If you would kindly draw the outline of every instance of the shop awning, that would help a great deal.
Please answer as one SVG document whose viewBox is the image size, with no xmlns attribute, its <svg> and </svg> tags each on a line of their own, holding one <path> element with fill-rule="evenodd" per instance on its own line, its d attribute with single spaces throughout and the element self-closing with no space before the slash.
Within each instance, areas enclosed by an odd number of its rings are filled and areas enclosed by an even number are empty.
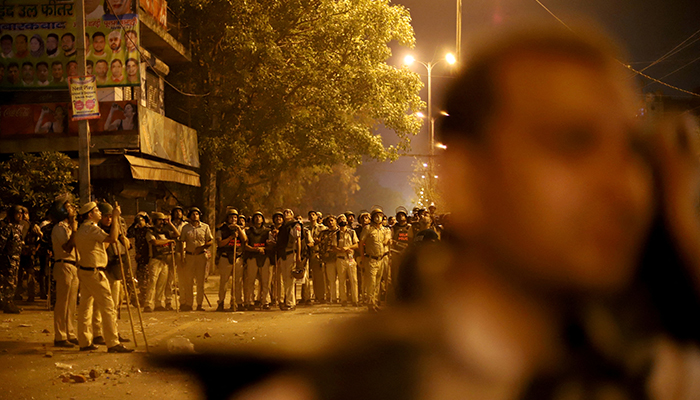
<svg viewBox="0 0 700 400">
<path fill-rule="evenodd" d="M 200 179 L 199 174 L 187 169 L 178 167 L 165 163 L 128 155 L 125 155 L 130 167 L 131 173 L 133 178 L 139 180 L 166 181 L 179 183 L 187 185 L 200 187 Z"/>
</svg>

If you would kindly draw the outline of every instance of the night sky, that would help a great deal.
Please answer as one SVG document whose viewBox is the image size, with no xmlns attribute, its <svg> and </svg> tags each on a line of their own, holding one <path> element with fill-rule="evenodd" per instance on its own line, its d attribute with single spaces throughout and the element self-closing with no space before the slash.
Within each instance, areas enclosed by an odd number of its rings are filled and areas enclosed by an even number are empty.
<svg viewBox="0 0 700 400">
<path fill-rule="evenodd" d="M 539 0 L 551 11 L 566 23 L 584 18 L 600 25 L 627 48 L 630 59 L 625 61 L 637 69 L 642 69 L 700 30 L 700 0 Z M 400 66 L 405 55 L 410 53 L 418 60 L 426 62 L 439 59 L 446 53 L 455 51 L 456 25 L 456 0 L 394 0 L 393 4 L 403 5 L 410 10 L 416 39 L 415 50 L 393 45 L 393 57 L 388 61 L 392 65 Z M 472 34 L 486 29 L 501 26 L 511 21 L 524 18 L 554 19 L 534 0 L 463 0 L 462 39 L 462 58 L 467 59 L 470 51 L 466 46 Z M 668 59 L 646 70 L 647 74 L 659 79 L 670 73 L 663 81 L 690 91 L 700 88 L 700 31 L 687 44 L 686 48 Z M 360 168 L 359 173 L 375 172 L 381 184 L 400 193 L 407 207 L 413 198 L 413 192 L 408 182 L 413 161 L 412 157 L 404 157 L 395 163 L 367 163 Z M 449 67 L 442 63 L 433 69 L 433 96 L 434 110 L 439 105 L 442 92 L 451 79 Z M 428 154 L 428 131 L 426 126 L 413 140 L 413 153 Z M 680 92 L 652 83 L 644 89 L 650 91 L 662 90 L 665 95 L 688 96 Z M 427 87 L 427 75 L 424 67 L 416 65 L 411 69 L 420 74 Z M 389 212 L 400 204 L 384 204 Z M 392 142 L 391 134 L 384 134 L 386 144 Z M 427 89 L 421 92 L 422 99 L 427 100 Z"/>
</svg>

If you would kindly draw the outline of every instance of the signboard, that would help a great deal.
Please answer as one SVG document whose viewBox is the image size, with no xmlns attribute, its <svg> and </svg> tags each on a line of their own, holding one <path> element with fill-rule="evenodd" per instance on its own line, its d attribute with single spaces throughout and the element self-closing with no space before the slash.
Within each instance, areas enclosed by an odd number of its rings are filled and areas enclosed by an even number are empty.
<svg viewBox="0 0 700 400">
<path fill-rule="evenodd" d="M 27 137 L 44 137 L 53 135 L 60 136 L 78 136 L 78 123 L 70 103 L 44 103 L 40 104 L 8 105 L 0 106 L 0 138 L 5 139 Z M 135 101 L 119 101 L 115 102 L 99 102 L 98 119 L 89 120 L 91 135 L 110 134 L 116 134 L 127 131 L 133 133 L 138 130 L 137 106 Z"/>
<path fill-rule="evenodd" d="M 141 152 L 169 160 L 192 167 L 200 167 L 198 149 L 197 134 L 196 130 L 176 122 L 156 112 L 144 107 L 139 107 L 140 143 Z"/>
<path fill-rule="evenodd" d="M 72 102 L 73 120 L 95 119 L 100 117 L 97 95 L 96 81 L 95 76 L 74 77 L 69 77 L 70 92 Z"/>
<path fill-rule="evenodd" d="M 73 0 L 6 0 L 0 7 L 0 90 L 51 89 L 67 89 L 68 76 L 77 76 L 76 47 L 77 25 Z M 87 74 L 95 74 L 98 87 L 133 86 L 139 85 L 138 18 L 131 0 L 109 0 L 103 1 L 85 0 Z"/>
</svg>

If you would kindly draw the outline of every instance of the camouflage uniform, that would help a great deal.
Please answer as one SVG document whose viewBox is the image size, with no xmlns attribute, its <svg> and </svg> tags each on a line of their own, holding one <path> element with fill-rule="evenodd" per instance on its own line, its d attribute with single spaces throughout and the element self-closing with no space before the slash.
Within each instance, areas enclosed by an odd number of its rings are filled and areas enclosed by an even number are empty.
<svg viewBox="0 0 700 400">
<path fill-rule="evenodd" d="M 135 238 L 135 249 L 136 271 L 136 278 L 138 282 L 139 300 L 142 304 L 145 300 L 145 295 L 147 291 L 148 283 L 148 271 L 147 266 L 150 260 L 149 249 L 149 245 L 146 239 L 146 234 L 150 228 L 148 225 L 143 227 L 134 224 L 127 230 L 127 238 Z"/>
<path fill-rule="evenodd" d="M 12 302 L 16 289 L 19 264 L 23 243 L 20 227 L 18 224 L 10 223 L 6 221 L 0 221 L 0 296 L 4 304 Z"/>
</svg>

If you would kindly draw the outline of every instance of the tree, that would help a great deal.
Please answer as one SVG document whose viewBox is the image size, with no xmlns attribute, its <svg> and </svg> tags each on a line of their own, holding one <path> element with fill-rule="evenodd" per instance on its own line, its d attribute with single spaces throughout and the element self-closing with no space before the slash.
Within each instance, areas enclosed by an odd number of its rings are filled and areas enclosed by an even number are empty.
<svg viewBox="0 0 700 400">
<path fill-rule="evenodd" d="M 424 161 L 416 159 L 413 164 L 414 170 L 410 182 L 416 196 L 414 202 L 418 207 L 427 208 L 433 203 L 439 210 L 444 210 L 443 198 L 442 193 L 442 188 L 438 182 L 439 176 L 437 174 L 439 167 L 432 158 Z"/>
<path fill-rule="evenodd" d="M 207 96 L 176 99 L 174 107 L 191 110 L 193 128 L 198 129 L 201 154 L 208 168 L 217 173 L 216 184 L 229 186 L 225 190 L 219 187 L 222 204 L 256 204 L 268 209 L 291 204 L 296 200 L 285 194 L 282 185 L 290 180 L 296 187 L 339 165 L 358 166 L 364 156 L 379 160 L 392 159 L 409 148 L 410 137 L 418 132 L 421 122 L 412 114 L 425 107 L 418 94 L 422 84 L 418 75 L 404 68 L 398 69 L 385 64 L 392 52 L 388 46 L 392 40 L 411 47 L 414 39 L 408 11 L 402 6 L 390 5 L 389 0 L 175 0 L 169 3 L 185 17 L 191 37 L 193 63 L 174 69 L 173 80 L 177 86 Z M 396 146 L 385 146 L 375 130 L 380 125 L 395 132 L 399 139 Z"/>
<path fill-rule="evenodd" d="M 0 207 L 5 208 L 11 205 L 20 204 L 26 206 L 32 215 L 43 216 L 53 201 L 57 196 L 65 193 L 72 192 L 77 181 L 73 174 L 75 166 L 67 155 L 53 151 L 35 154 L 21 153 L 16 153 L 7 161 L 0 163 Z"/>
</svg>

